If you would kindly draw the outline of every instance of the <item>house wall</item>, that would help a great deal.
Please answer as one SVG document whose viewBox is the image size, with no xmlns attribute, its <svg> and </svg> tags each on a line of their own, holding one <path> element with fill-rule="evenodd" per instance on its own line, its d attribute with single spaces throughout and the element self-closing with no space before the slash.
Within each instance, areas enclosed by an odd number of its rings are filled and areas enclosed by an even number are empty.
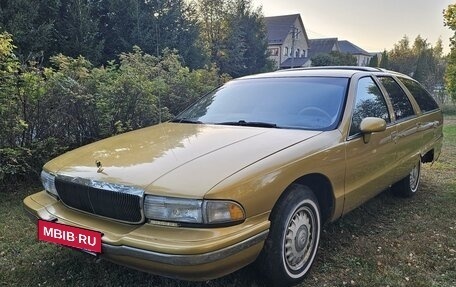
<svg viewBox="0 0 456 287">
<path fill-rule="evenodd" d="M 269 55 L 270 53 L 269 59 L 273 60 L 277 69 L 280 67 L 280 63 L 283 62 L 282 59 L 282 47 L 279 45 L 268 45 L 268 49 Z"/>
<path fill-rule="evenodd" d="M 287 59 L 291 57 L 292 38 L 291 29 L 290 27 L 290 32 L 285 39 L 281 45 L 271 44 L 267 47 L 272 56 L 268 57 L 276 62 L 276 69 L 280 68 L 280 64 L 284 62 Z M 298 28 L 298 34 L 295 40 L 294 53 L 299 49 L 299 57 L 304 57 L 308 55 L 309 44 L 308 43 L 308 39 L 305 38 L 304 28 L 301 24 L 298 18 L 295 21 L 294 26 Z M 275 53 L 278 51 L 278 54 Z"/>
<path fill-rule="evenodd" d="M 295 21 L 294 26 L 298 28 L 298 34 L 295 40 L 294 50 L 295 54 L 298 49 L 299 49 L 299 57 L 303 57 L 307 56 L 307 54 L 309 47 L 307 39 L 305 37 L 304 28 L 301 24 L 298 18 Z M 292 37 L 291 29 L 290 28 L 290 32 L 284 41 L 282 47 L 282 62 L 291 57 Z M 286 54 L 287 49 L 288 53 Z"/>
<path fill-rule="evenodd" d="M 370 56 L 362 55 L 353 55 L 357 60 L 357 65 L 360 66 L 368 66 L 369 63 L 371 58 Z"/>
</svg>

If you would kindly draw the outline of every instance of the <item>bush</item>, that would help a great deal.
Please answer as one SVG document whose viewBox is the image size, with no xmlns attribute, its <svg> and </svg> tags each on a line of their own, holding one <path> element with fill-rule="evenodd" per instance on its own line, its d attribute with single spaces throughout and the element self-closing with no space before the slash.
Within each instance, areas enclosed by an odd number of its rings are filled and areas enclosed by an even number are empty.
<svg viewBox="0 0 456 287">
<path fill-rule="evenodd" d="M 163 56 L 159 58 L 144 53 L 136 46 L 131 53 L 120 54 L 120 63 L 111 62 L 105 67 L 93 67 L 91 63 L 83 57 L 71 58 L 60 54 L 51 58 L 52 68 L 38 69 L 33 63 L 20 66 L 12 51 L 13 47 L 10 34 L 0 34 L 0 184 L 8 185 L 15 181 L 38 177 L 42 166 L 49 159 L 67 150 L 116 134 L 155 124 L 170 119 L 198 97 L 220 85 L 225 77 L 218 77 L 218 70 L 214 68 L 191 71 L 182 65 L 176 51 L 165 51 Z"/>
<path fill-rule="evenodd" d="M 445 104 L 444 106 L 443 104 L 442 110 L 445 115 L 449 115 L 456 116 L 456 104 Z"/>
</svg>

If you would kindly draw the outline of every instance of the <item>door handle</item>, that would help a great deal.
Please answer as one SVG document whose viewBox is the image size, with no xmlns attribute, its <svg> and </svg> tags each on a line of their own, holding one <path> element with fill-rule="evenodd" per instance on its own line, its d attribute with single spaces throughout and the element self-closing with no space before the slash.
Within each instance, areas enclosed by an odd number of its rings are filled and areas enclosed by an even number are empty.
<svg viewBox="0 0 456 287">
<path fill-rule="evenodd" d="M 393 131 L 392 133 L 391 131 L 391 140 L 395 143 L 397 143 L 398 139 L 399 138 L 398 133 L 397 131 Z"/>
</svg>

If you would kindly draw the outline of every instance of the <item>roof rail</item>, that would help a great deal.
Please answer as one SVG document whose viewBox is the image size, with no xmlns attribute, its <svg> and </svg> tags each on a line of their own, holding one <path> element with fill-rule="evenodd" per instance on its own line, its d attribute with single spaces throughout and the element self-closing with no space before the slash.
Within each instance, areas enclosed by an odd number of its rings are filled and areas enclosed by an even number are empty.
<svg viewBox="0 0 456 287">
<path fill-rule="evenodd" d="M 335 70 L 333 69 L 344 70 L 353 70 L 371 72 L 383 72 L 386 70 L 379 68 L 372 67 L 352 66 L 316 66 L 314 67 L 305 67 L 288 69 L 278 70 L 281 71 L 287 71 L 306 70 L 323 70 L 328 69 Z"/>
</svg>

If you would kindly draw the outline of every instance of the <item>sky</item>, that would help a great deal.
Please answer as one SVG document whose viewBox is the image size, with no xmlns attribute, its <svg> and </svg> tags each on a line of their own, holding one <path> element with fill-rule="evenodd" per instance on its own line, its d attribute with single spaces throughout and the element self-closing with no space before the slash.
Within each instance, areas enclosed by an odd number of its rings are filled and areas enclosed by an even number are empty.
<svg viewBox="0 0 456 287">
<path fill-rule="evenodd" d="M 347 40 L 370 52 L 380 52 L 385 49 L 390 50 L 404 35 L 408 36 L 411 43 L 419 35 L 434 46 L 439 37 L 443 39 L 444 53 L 449 53 L 449 39 L 453 32 L 443 25 L 443 10 L 447 8 L 449 4 L 454 4 L 456 1 L 446 0 L 312 0 L 252 0 L 256 7 L 262 6 L 264 15 L 269 16 L 292 14 L 300 13 L 309 38 L 317 38 L 336 37 L 340 40 Z"/>
</svg>

